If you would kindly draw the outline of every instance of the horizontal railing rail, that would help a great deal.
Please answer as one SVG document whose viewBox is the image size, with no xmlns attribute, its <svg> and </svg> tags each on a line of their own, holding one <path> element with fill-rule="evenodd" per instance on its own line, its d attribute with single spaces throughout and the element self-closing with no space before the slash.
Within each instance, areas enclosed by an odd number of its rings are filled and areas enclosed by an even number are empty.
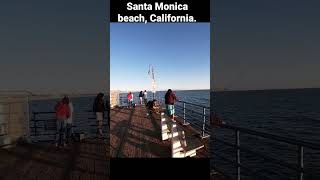
<svg viewBox="0 0 320 180">
<path fill-rule="evenodd" d="M 292 145 L 297 145 L 307 147 L 311 149 L 320 150 L 320 144 L 313 143 L 311 142 L 307 142 L 300 140 L 287 137 L 283 137 L 278 135 L 268 134 L 270 133 L 261 132 L 254 130 L 249 129 L 241 127 L 238 127 L 226 124 L 222 124 L 221 127 L 234 130 L 238 130 L 247 134 L 249 134 L 263 137 L 269 139 L 275 140 L 278 141 L 285 142 Z"/>
<path fill-rule="evenodd" d="M 210 109 L 210 107 L 208 106 L 201 105 L 193 103 L 191 103 L 186 101 L 178 100 L 178 102 L 187 104 L 195 106 L 202 108 Z"/>
<path fill-rule="evenodd" d="M 235 144 L 216 138 L 213 139 L 213 142 L 219 142 L 236 150 L 235 158 L 235 162 L 213 151 L 212 154 L 226 162 L 229 163 L 237 168 L 236 173 L 236 179 L 239 180 L 241 179 L 241 169 L 250 170 L 250 169 L 242 165 L 241 162 L 240 152 L 245 152 L 254 156 L 262 158 L 267 161 L 273 163 L 277 164 L 283 167 L 285 167 L 294 171 L 297 172 L 299 180 L 303 180 L 305 171 L 304 166 L 304 149 L 307 148 L 314 150 L 320 151 L 320 144 L 313 143 L 282 136 L 272 134 L 249 129 L 230 125 L 226 124 L 222 124 L 217 127 L 221 128 L 233 130 L 235 133 Z M 260 137 L 278 142 L 285 143 L 298 147 L 297 156 L 298 164 L 292 164 L 287 162 L 283 160 L 278 159 L 262 153 L 260 153 L 242 146 L 240 146 L 240 133 Z M 261 178 L 260 174 L 253 173 L 256 177 Z M 217 172 L 221 172 L 220 171 L 214 168 Z M 231 176 L 228 173 L 227 176 Z"/>
</svg>

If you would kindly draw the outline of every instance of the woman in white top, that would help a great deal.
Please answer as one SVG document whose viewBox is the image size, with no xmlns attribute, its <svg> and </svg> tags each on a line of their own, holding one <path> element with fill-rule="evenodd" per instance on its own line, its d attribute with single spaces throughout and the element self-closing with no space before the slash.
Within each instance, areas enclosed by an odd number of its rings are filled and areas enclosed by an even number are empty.
<svg viewBox="0 0 320 180">
<path fill-rule="evenodd" d="M 73 109 L 74 111 L 73 105 L 69 98 L 67 97 L 66 96 L 68 105 L 69 106 L 70 114 L 69 118 L 67 120 L 67 126 L 66 124 L 67 129 L 67 133 L 66 142 L 68 143 L 70 142 L 71 134 L 72 136 L 72 131 L 73 115 Z"/>
<path fill-rule="evenodd" d="M 147 96 L 147 91 L 145 89 L 144 94 L 144 99 L 146 105 L 148 101 Z"/>
</svg>

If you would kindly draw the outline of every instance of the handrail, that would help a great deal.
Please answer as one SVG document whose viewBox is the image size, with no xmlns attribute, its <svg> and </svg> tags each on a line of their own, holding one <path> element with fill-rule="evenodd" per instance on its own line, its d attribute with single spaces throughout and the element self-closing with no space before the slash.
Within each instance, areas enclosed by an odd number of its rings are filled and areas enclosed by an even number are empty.
<svg viewBox="0 0 320 180">
<path fill-rule="evenodd" d="M 189 104 L 195 106 L 197 106 L 203 108 L 203 107 L 207 109 L 210 109 L 210 107 L 202 105 L 197 104 L 184 101 L 180 100 L 176 101 L 179 102 Z"/>
<path fill-rule="evenodd" d="M 268 134 L 270 133 L 261 132 L 245 128 L 241 127 L 238 127 L 226 124 L 221 124 L 223 125 L 219 126 L 228 129 L 237 130 L 241 132 L 245 132 L 245 133 L 262 137 L 269 139 L 270 139 L 287 143 L 293 145 L 297 145 L 307 147 L 311 149 L 320 150 L 320 144 L 312 143 L 313 142 L 308 142 L 287 137 L 283 137 L 278 135 Z"/>
<path fill-rule="evenodd" d="M 51 111 L 33 111 L 32 114 L 53 114 L 57 112 Z M 95 112 L 91 110 L 84 110 L 86 111 L 82 111 L 85 112 Z M 108 110 L 105 110 L 106 113 Z"/>
<path fill-rule="evenodd" d="M 180 100 L 179 99 L 178 103 L 182 103 L 182 106 L 178 105 L 176 105 L 177 107 L 182 109 L 182 111 L 181 115 L 177 115 L 183 119 L 183 125 L 187 125 L 191 124 L 195 126 L 196 127 L 201 129 L 200 136 L 202 138 L 207 138 L 211 136 L 209 135 L 211 132 L 212 131 L 208 131 L 207 128 L 208 125 L 207 120 L 209 119 L 210 115 L 210 113 L 207 113 L 207 110 L 210 110 L 210 107 L 193 103 L 188 102 Z M 202 113 L 196 111 L 192 109 L 186 107 L 187 104 L 190 105 L 202 108 Z M 197 120 L 200 122 L 202 121 L 202 127 L 197 126 L 191 121 L 190 121 L 191 119 L 196 120 Z M 195 117 L 187 113 L 191 111 L 195 114 L 199 115 L 199 117 Z M 186 117 L 188 117 L 193 117 L 190 119 Z M 200 119 L 201 117 L 203 119 Z M 200 121 L 198 120 L 202 120 Z"/>
<path fill-rule="evenodd" d="M 193 110 L 194 109 L 186 108 L 184 109 L 187 110 L 188 110 L 192 112 L 192 114 L 202 115 L 201 116 L 203 115 L 203 114 Z M 176 107 L 181 108 L 183 111 L 183 106 L 177 105 L 176 106 Z M 209 117 L 209 114 L 207 114 L 204 116 Z"/>
<path fill-rule="evenodd" d="M 262 154 L 254 151 L 247 148 L 241 147 L 239 147 L 239 149 L 254 155 L 257 156 L 261 157 L 267 160 L 272 161 L 276 163 L 278 163 L 278 164 L 283 166 L 297 171 L 300 170 L 298 167 L 292 164 L 285 162 L 282 161 L 278 159 Z M 231 143 L 226 142 L 220 139 L 215 138 L 215 141 L 219 142 L 234 148 L 237 148 L 236 145 L 235 145 Z"/>
<path fill-rule="evenodd" d="M 214 141 L 216 141 L 233 148 L 236 150 L 236 161 L 234 162 L 231 160 L 223 158 L 223 160 L 229 162 L 237 167 L 237 179 L 240 180 L 241 174 L 241 168 L 248 169 L 241 164 L 240 157 L 240 151 L 243 151 L 264 159 L 270 162 L 278 164 L 282 166 L 293 170 L 297 172 L 299 180 L 303 180 L 305 171 L 304 168 L 304 148 L 308 148 L 320 151 L 320 144 L 298 140 L 291 138 L 267 133 L 240 127 L 238 127 L 226 124 L 222 124 L 216 127 L 234 130 L 236 137 L 235 144 L 229 143 L 217 138 L 214 138 Z M 279 142 L 290 144 L 298 147 L 297 156 L 298 160 L 298 164 L 296 165 L 268 156 L 262 153 L 256 152 L 250 149 L 240 146 L 240 133 L 243 133 L 272 140 Z M 212 153 L 218 157 L 222 155 L 216 153 Z M 258 174 L 255 175 L 258 176 Z"/>
</svg>

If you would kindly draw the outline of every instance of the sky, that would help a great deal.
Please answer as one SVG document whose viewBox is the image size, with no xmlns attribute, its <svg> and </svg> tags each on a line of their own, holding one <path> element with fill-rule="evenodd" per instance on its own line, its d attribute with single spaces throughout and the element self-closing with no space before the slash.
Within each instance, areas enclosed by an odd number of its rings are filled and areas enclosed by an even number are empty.
<svg viewBox="0 0 320 180">
<path fill-rule="evenodd" d="M 0 90 L 28 90 L 37 93 L 74 92 L 91 93 L 108 89 L 108 84 L 107 51 L 108 33 L 106 23 L 107 12 L 106 1 L 70 0 L 57 0 L 53 1 L 49 0 L 1 0 L 0 5 L 0 20 L 1 24 L 0 33 L 1 40 L 0 45 L 0 81 L 1 83 Z"/>
<path fill-rule="evenodd" d="M 312 0 L 305 1 L 289 0 L 283 0 L 279 1 L 275 0 L 215 0 L 211 6 L 213 10 L 213 24 L 212 28 L 213 38 L 213 56 L 212 85 L 214 88 L 245 89 L 262 89 L 305 88 L 320 87 L 320 38 L 319 34 L 320 30 L 320 1 Z"/>
<path fill-rule="evenodd" d="M 153 23 L 145 24 L 129 24 L 111 23 L 110 28 L 110 89 L 128 91 L 151 90 L 151 79 L 148 73 L 150 63 L 154 66 L 155 72 L 155 78 L 157 82 L 157 90 L 166 90 L 170 88 L 175 90 L 210 89 L 210 23 L 204 23 L 186 24 L 182 23 L 176 24 L 171 23 L 163 24 L 157 24 Z"/>
</svg>

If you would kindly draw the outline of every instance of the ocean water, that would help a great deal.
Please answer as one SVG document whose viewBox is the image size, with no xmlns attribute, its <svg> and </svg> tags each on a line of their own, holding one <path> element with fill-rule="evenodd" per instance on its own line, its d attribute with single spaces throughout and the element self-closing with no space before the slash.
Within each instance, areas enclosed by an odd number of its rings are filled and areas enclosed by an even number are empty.
<svg viewBox="0 0 320 180">
<path fill-rule="evenodd" d="M 212 94 L 215 113 L 227 123 L 233 125 L 290 138 L 320 144 L 320 89 L 298 89 L 294 90 L 274 90 L 252 91 L 241 91 L 215 92 Z M 298 148 L 295 146 L 266 139 L 240 133 L 240 142 L 241 146 L 260 153 L 292 164 L 297 165 L 298 161 Z M 241 163 L 248 168 L 273 179 L 297 179 L 298 175 L 295 171 L 284 167 L 276 163 L 270 163 L 262 158 L 246 152 L 241 152 Z M 214 140 L 216 138 L 234 144 L 235 140 L 235 131 L 220 128 L 213 128 L 211 139 L 211 151 L 235 161 L 236 153 L 234 149 Z M 320 179 L 320 151 L 305 148 L 304 160 L 305 172 L 304 179 L 311 180 Z M 212 157 L 211 165 L 227 172 L 235 177 L 236 168 L 212 153 Z M 243 175 L 241 179 L 250 179 L 248 175 Z M 245 169 L 241 172 L 245 173 Z"/>
<path fill-rule="evenodd" d="M 185 101 L 189 102 L 194 103 L 205 106 L 211 106 L 209 105 L 210 101 L 210 91 L 208 90 L 177 90 L 179 91 L 174 91 L 174 92 L 179 100 Z M 158 100 L 164 100 L 164 98 L 166 91 L 157 91 L 155 95 L 155 98 Z M 133 92 L 134 96 L 134 101 L 135 103 L 139 103 L 139 92 Z M 121 93 L 119 98 L 123 98 L 122 103 L 125 103 L 126 101 L 126 97 L 127 93 Z M 152 92 L 149 91 L 147 92 L 148 100 L 152 100 Z"/>
</svg>

